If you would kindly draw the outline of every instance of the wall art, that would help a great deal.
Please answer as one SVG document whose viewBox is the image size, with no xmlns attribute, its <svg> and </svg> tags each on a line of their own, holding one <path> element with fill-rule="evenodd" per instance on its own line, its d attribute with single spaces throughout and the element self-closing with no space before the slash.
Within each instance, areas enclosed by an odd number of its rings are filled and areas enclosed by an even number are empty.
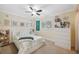
<svg viewBox="0 0 79 59">
<path fill-rule="evenodd" d="M 40 31 L 40 20 L 36 20 L 36 31 Z"/>
<path fill-rule="evenodd" d="M 42 28 L 49 28 L 47 29 L 52 28 L 52 22 L 50 21 L 44 21 L 40 24 L 42 24 Z"/>
<path fill-rule="evenodd" d="M 69 28 L 70 26 L 70 17 L 66 16 L 63 17 L 55 16 L 55 26 L 54 24 L 55 28 Z"/>
<path fill-rule="evenodd" d="M 24 22 L 21 22 L 20 25 L 22 28 L 24 26 Z"/>
<path fill-rule="evenodd" d="M 12 26 L 17 26 L 17 24 L 18 26 L 17 21 L 12 21 Z"/>
</svg>

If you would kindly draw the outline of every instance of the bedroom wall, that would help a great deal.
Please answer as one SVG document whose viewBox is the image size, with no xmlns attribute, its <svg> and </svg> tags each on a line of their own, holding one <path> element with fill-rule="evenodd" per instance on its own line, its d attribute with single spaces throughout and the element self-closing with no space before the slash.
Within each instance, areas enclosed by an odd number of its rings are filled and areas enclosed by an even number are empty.
<svg viewBox="0 0 79 59">
<path fill-rule="evenodd" d="M 41 26 L 41 29 L 38 33 L 37 31 L 38 35 L 40 35 L 44 37 L 44 38 L 52 41 L 56 44 L 55 45 L 59 46 L 63 48 L 68 49 L 70 50 L 71 48 L 71 37 L 72 35 L 73 37 L 73 33 L 71 36 L 71 32 L 72 32 L 71 29 L 72 28 L 73 30 L 73 27 L 71 25 L 70 28 L 56 28 L 54 27 L 55 23 L 55 19 L 54 21 L 56 15 L 50 16 L 49 15 L 44 18 L 45 19 L 40 20 L 42 24 L 43 20 L 44 21 L 50 20 L 52 23 L 52 28 L 50 29 L 42 28 Z M 69 11 L 58 14 L 57 15 L 61 17 L 68 16 L 70 17 L 70 21 L 69 19 L 70 23 L 71 21 L 75 20 L 75 12 L 71 10 L 69 10 Z M 74 42 L 73 42 L 72 46 L 74 46 Z M 73 38 L 73 40 L 75 39 L 72 37 Z"/>
<path fill-rule="evenodd" d="M 21 37 L 24 37 L 28 35 L 29 35 L 31 30 L 34 29 L 34 25 L 33 18 L 28 16 L 29 17 L 24 17 L 26 18 L 22 17 L 13 15 L 11 15 L 11 35 L 12 37 L 11 38 L 12 40 L 15 39 L 16 36 L 18 40 L 20 36 Z M 16 25 L 16 23 L 17 23 L 17 24 Z"/>
<path fill-rule="evenodd" d="M 70 49 L 71 45 L 71 28 L 56 28 L 54 27 L 55 23 L 55 21 L 54 20 L 56 15 L 50 16 L 51 15 L 46 16 L 42 19 L 41 20 L 40 19 L 41 23 L 45 21 L 49 21 L 48 20 L 52 22 L 52 28 L 48 29 L 46 28 L 42 28 L 42 25 L 40 31 L 36 33 L 39 35 L 43 36 L 44 38 L 52 41 L 57 45 L 66 49 Z M 27 34 L 31 28 L 33 29 L 37 28 L 35 26 L 36 22 L 35 24 L 35 18 L 33 17 L 26 17 L 26 18 L 14 15 L 8 14 L 9 13 L 0 12 L 0 19 L 5 18 L 3 19 L 7 19 L 6 17 L 2 16 L 3 15 L 8 15 L 9 18 L 8 19 L 10 21 L 10 26 L 6 27 L 7 26 L 1 27 L 0 28 L 4 28 L 2 29 L 6 28 L 10 28 L 11 32 L 11 39 L 14 39 L 12 38 L 13 34 L 13 32 L 16 36 L 21 35 L 17 32 L 21 32 L 22 33 L 23 31 L 23 34 L 21 34 L 22 36 L 26 34 L 27 36 Z M 75 12 L 73 11 L 68 11 L 66 12 L 65 12 L 57 14 L 58 15 L 61 17 L 68 16 L 70 16 L 71 20 L 70 18 L 70 21 L 75 19 L 75 14 L 74 16 Z M 26 25 L 22 26 L 19 26 L 19 25 L 22 21 L 25 25 L 28 21 L 31 22 L 32 22 L 32 26 L 31 27 L 29 26 L 27 27 Z M 14 20 L 17 24 L 18 22 L 18 25 L 17 26 L 13 26 L 12 22 L 13 23 Z"/>
<path fill-rule="evenodd" d="M 0 11 L 0 30 L 5 30 L 10 28 L 10 20 L 9 22 L 10 18 L 7 14 L 6 14 Z"/>
<path fill-rule="evenodd" d="M 28 16 L 24 17 L 18 16 L 17 15 L 13 15 L 3 11 L 0 11 L 0 29 L 9 29 L 10 31 L 10 41 L 12 41 L 13 37 L 18 36 L 21 36 L 28 35 L 31 29 L 34 29 L 34 25 L 33 18 L 29 16 L 27 17 Z M 3 22 L 7 22 L 4 20 L 8 20 L 8 22 L 9 22 L 7 26 L 3 24 L 5 23 Z M 21 23 L 25 24 L 21 26 Z M 13 35 L 14 35 L 15 36 L 13 36 Z"/>
</svg>

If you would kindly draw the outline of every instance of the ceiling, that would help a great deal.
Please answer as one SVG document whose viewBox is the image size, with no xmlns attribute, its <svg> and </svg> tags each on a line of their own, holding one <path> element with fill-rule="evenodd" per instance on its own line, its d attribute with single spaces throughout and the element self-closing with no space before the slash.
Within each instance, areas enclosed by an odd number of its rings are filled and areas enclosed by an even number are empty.
<svg viewBox="0 0 79 59">
<path fill-rule="evenodd" d="M 42 9 L 44 11 L 40 14 L 43 15 L 52 15 L 56 13 L 61 12 L 72 9 L 75 5 L 73 4 L 0 4 L 0 10 L 2 10 L 15 15 L 26 17 L 27 16 L 31 16 L 31 14 L 30 13 L 26 13 L 24 12 L 29 10 L 28 7 L 29 6 L 31 6 L 37 9 Z"/>
</svg>

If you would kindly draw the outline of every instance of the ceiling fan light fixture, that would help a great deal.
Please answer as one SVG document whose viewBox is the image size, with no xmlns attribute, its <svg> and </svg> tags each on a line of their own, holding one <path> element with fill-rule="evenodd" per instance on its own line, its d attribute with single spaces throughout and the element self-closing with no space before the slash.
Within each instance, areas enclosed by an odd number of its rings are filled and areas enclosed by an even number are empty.
<svg viewBox="0 0 79 59">
<path fill-rule="evenodd" d="M 36 15 L 36 12 L 33 11 L 32 14 Z"/>
<path fill-rule="evenodd" d="M 30 11 L 25 11 L 25 13 L 31 13 L 32 17 L 33 15 L 37 16 L 40 16 L 40 13 L 43 11 L 40 9 L 35 8 L 37 7 L 32 6 L 28 6 L 28 10 Z"/>
</svg>

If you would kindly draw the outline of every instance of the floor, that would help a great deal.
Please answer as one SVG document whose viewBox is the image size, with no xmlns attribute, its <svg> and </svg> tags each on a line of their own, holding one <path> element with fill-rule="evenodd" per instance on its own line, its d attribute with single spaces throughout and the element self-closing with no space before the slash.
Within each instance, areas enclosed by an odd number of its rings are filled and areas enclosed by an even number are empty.
<svg viewBox="0 0 79 59">
<path fill-rule="evenodd" d="M 5 46 L 1 47 L 0 48 L 0 54 L 14 54 L 18 53 L 18 51 L 16 47 L 13 43 L 11 43 Z"/>
<path fill-rule="evenodd" d="M 59 47 L 53 44 L 55 43 L 48 41 L 46 41 L 44 46 L 43 46 L 37 50 L 32 53 L 35 54 L 74 54 L 75 52 L 74 51 L 70 51 L 66 49 Z"/>
<path fill-rule="evenodd" d="M 45 44 L 41 47 L 32 53 L 33 54 L 68 54 L 75 53 L 75 52 L 64 49 L 55 45 L 54 44 L 53 42 L 49 41 L 45 41 Z M 17 49 L 14 44 L 9 44 L 11 45 L 8 45 L 4 47 L 0 47 L 0 54 L 17 54 Z"/>
</svg>

